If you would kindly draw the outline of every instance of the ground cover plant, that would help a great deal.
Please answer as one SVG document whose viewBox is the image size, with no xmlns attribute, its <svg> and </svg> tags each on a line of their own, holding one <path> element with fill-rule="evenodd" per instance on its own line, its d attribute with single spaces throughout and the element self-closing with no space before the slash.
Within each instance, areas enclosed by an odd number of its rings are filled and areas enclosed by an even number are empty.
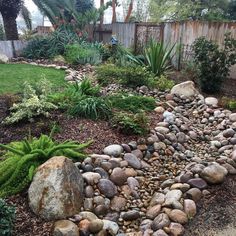
<svg viewBox="0 0 236 236">
<path fill-rule="evenodd" d="M 118 93 L 120 94 L 115 94 L 108 97 L 108 99 L 111 103 L 111 105 L 112 107 L 117 109 L 122 110 L 133 112 L 135 113 L 141 110 L 150 111 L 154 110 L 156 106 L 156 103 L 154 98 L 150 97 L 145 97 L 137 95 L 132 94 Z"/>
<path fill-rule="evenodd" d="M 98 82 L 102 85 L 104 86 L 109 84 L 110 83 L 117 83 L 130 87 L 135 88 L 139 86 L 145 85 L 151 87 L 153 84 L 154 75 L 145 68 L 141 66 L 117 66 L 113 64 L 105 64 L 96 68 L 96 73 Z"/>
<path fill-rule="evenodd" d="M 79 161 L 86 157 L 84 154 L 84 149 L 88 147 L 92 143 L 89 142 L 82 144 L 72 141 L 66 141 L 61 143 L 53 140 L 52 136 L 53 132 L 49 135 L 50 136 L 41 134 L 40 138 L 33 138 L 29 136 L 27 139 L 15 142 L 10 143 L 6 145 L 0 144 L 0 149 L 6 150 L 2 157 L 3 161 L 0 162 L 0 173 L 2 173 L 0 179 L 0 197 L 4 197 L 19 193 L 30 183 L 34 175 L 36 168 L 52 157 L 62 155 L 75 160 Z"/>
<path fill-rule="evenodd" d="M 14 227 L 15 213 L 15 207 L 10 205 L 6 203 L 6 201 L 0 198 L 0 235 L 3 236 L 8 236 L 12 235 L 13 225 Z"/>
<path fill-rule="evenodd" d="M 44 78 L 51 82 L 53 86 L 53 89 L 59 88 L 64 86 L 65 84 L 64 78 L 66 73 L 62 70 L 57 70 L 52 68 L 48 68 L 26 64 L 0 64 L 0 77 L 1 79 L 0 94 L 9 93 L 21 93 L 22 91 L 22 86 L 24 82 L 28 82 L 32 84 L 35 83 Z"/>
<path fill-rule="evenodd" d="M 146 116 L 145 112 L 141 111 L 135 114 L 134 114 L 126 112 L 116 112 L 113 117 L 111 121 L 112 126 L 118 130 L 118 131 L 127 135 L 137 134 L 138 135 L 144 135 L 148 133 L 149 129 L 148 121 L 148 117 Z"/>
</svg>

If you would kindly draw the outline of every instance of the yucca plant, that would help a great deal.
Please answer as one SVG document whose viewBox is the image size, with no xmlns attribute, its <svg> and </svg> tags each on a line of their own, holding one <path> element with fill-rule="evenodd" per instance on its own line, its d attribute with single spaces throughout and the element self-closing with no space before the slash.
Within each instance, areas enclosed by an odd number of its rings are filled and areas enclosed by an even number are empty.
<svg viewBox="0 0 236 236">
<path fill-rule="evenodd" d="M 31 182 L 37 168 L 39 166 L 49 159 L 54 156 L 60 156 L 62 155 L 75 160 L 79 161 L 86 157 L 84 153 L 84 149 L 88 147 L 91 143 L 91 141 L 83 144 L 79 144 L 73 141 L 66 141 L 62 143 L 57 142 L 52 139 L 52 133 L 50 136 L 41 134 L 40 138 L 32 138 L 30 137 L 24 140 L 16 142 L 13 142 L 7 145 L 0 144 L 1 149 L 6 150 L 2 157 L 4 159 L 0 163 L 0 197 L 4 197 L 16 194 L 22 191 Z"/>
<path fill-rule="evenodd" d="M 130 54 L 127 55 L 129 59 L 137 64 L 144 66 L 147 66 L 148 69 L 158 77 L 159 77 L 164 74 L 171 69 L 171 59 L 172 59 L 174 55 L 173 51 L 175 46 L 175 44 L 171 46 L 168 44 L 165 45 L 164 42 L 158 42 L 153 40 L 152 39 L 146 48 L 145 48 L 143 56 L 134 56 Z"/>
</svg>

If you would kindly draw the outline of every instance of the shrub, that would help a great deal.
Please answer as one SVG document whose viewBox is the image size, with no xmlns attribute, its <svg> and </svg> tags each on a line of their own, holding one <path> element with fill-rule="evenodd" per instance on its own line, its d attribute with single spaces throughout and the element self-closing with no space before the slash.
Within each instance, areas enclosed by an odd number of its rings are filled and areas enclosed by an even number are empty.
<svg viewBox="0 0 236 236">
<path fill-rule="evenodd" d="M 115 108 L 122 110 L 133 112 L 135 113 L 141 110 L 151 111 L 155 109 L 156 105 L 155 99 L 151 97 L 138 96 L 134 95 L 122 94 L 117 94 L 109 97 L 108 98 L 111 103 L 112 107 Z"/>
<path fill-rule="evenodd" d="M 175 45 L 175 44 L 171 46 L 163 44 L 165 43 L 163 42 L 157 42 L 153 40 L 151 40 L 147 47 L 146 47 L 144 51 L 144 55 L 141 57 L 136 57 L 132 55 L 133 54 L 128 55 L 129 59 L 138 64 L 138 65 L 147 66 L 148 69 L 154 74 L 159 77 L 167 72 L 171 69 L 171 59 L 173 56 L 173 52 Z"/>
<path fill-rule="evenodd" d="M 137 135 L 143 135 L 147 134 L 149 129 L 148 120 L 144 112 L 140 112 L 135 114 L 120 112 L 116 113 L 115 113 L 113 118 L 111 121 L 113 127 L 118 129 L 120 132 L 125 134 L 128 135 L 136 134 Z"/>
<path fill-rule="evenodd" d="M 215 93 L 220 91 L 222 83 L 229 75 L 230 67 L 236 63 L 236 40 L 230 37 L 230 34 L 225 34 L 224 46 L 221 50 L 217 44 L 212 41 L 210 41 L 203 37 L 199 38 L 195 41 L 193 46 L 195 63 L 196 62 L 199 69 L 200 86 L 204 92 Z"/>
<path fill-rule="evenodd" d="M 220 102 L 222 106 L 228 109 L 232 110 L 236 110 L 236 100 L 231 99 L 227 97 L 223 97 Z"/>
<path fill-rule="evenodd" d="M 42 115 L 48 117 L 50 111 L 57 108 L 55 105 L 49 102 L 48 101 L 47 97 L 51 90 L 50 82 L 43 80 L 39 82 L 36 85 L 37 90 L 33 88 L 33 86 L 28 83 L 24 83 L 24 92 L 22 101 L 19 103 L 13 104 L 13 105 L 10 109 L 11 113 L 9 117 L 6 118 L 3 122 L 3 123 L 7 124 L 11 124 L 16 123 L 22 120 L 26 119 L 31 122 L 33 118 Z"/>
<path fill-rule="evenodd" d="M 106 64 L 101 66 L 97 67 L 96 71 L 97 77 L 98 82 L 102 85 L 107 85 L 110 83 L 119 83 L 126 86 L 134 88 L 144 85 L 149 86 L 149 87 L 153 85 L 153 81 L 154 75 L 146 70 L 145 68 L 140 66 L 132 67 L 133 66 L 127 67 L 118 67 L 113 64 Z"/>
<path fill-rule="evenodd" d="M 65 49 L 68 44 L 72 44 L 76 42 L 80 42 L 81 41 L 77 34 L 72 31 L 64 29 L 59 28 L 48 36 L 40 37 L 36 37 L 31 40 L 26 47 L 23 52 L 23 56 L 27 58 L 34 59 L 38 59 L 42 58 L 51 59 L 56 56 L 58 55 L 62 55 L 65 53 Z"/>
<path fill-rule="evenodd" d="M 88 63 L 92 65 L 96 65 L 102 62 L 102 59 L 99 50 L 95 47 L 92 46 L 94 45 L 86 44 L 74 44 L 72 45 L 68 45 L 66 48 L 65 57 L 67 61 L 68 62 L 72 64 L 81 64 L 83 65 Z"/>
<path fill-rule="evenodd" d="M 166 77 L 162 75 L 163 76 L 160 76 L 156 82 L 156 86 L 159 90 L 163 91 L 173 89 L 171 88 L 175 85 L 174 81 L 171 80 L 166 78 Z"/>
<path fill-rule="evenodd" d="M 104 99 L 100 97 L 93 97 L 83 96 L 69 109 L 69 113 L 74 116 L 79 116 L 85 118 L 89 118 L 94 120 L 101 119 L 108 119 L 111 115 L 111 109 L 109 103 Z"/>
<path fill-rule="evenodd" d="M 2 199 L 0 199 L 0 235 L 3 236 L 11 236 L 14 224 L 15 216 L 15 207 L 9 205 Z"/>
<path fill-rule="evenodd" d="M 35 171 L 38 166 L 42 164 L 50 158 L 54 156 L 58 156 L 62 155 L 76 160 L 80 160 L 87 156 L 85 156 L 82 151 L 92 143 L 90 142 L 83 144 L 79 144 L 75 142 L 71 141 L 66 141 L 62 143 L 57 142 L 53 140 L 51 136 L 41 135 L 40 138 L 30 138 L 20 141 L 11 143 L 7 145 L 0 144 L 0 148 L 7 150 L 3 156 L 4 160 L 0 164 L 0 197 L 4 197 L 16 194 L 22 191 L 31 181 L 34 175 Z"/>
</svg>

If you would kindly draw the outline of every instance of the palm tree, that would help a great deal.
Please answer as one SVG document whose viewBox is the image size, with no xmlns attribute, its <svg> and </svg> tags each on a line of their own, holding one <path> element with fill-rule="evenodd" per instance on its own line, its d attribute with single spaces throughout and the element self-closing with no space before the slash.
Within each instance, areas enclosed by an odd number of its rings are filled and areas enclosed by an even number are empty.
<svg viewBox="0 0 236 236">
<path fill-rule="evenodd" d="M 16 19 L 20 12 L 21 8 L 23 4 L 23 0 L 0 0 L 0 12 L 2 16 L 3 20 L 4 28 L 7 40 L 17 40 L 18 38 L 18 33 Z"/>
<path fill-rule="evenodd" d="M 27 28 L 31 30 L 32 28 L 32 23 L 30 13 L 26 7 L 24 5 L 24 0 L 0 0 L 0 13 L 2 16 L 5 34 L 7 40 L 18 40 L 18 33 L 16 19 L 19 14 L 22 16 L 26 24 Z"/>
</svg>

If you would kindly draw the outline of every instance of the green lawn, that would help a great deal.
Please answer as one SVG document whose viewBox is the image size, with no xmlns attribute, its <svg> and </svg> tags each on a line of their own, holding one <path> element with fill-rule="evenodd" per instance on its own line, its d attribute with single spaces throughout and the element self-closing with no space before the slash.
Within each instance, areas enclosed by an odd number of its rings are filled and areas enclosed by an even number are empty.
<svg viewBox="0 0 236 236">
<path fill-rule="evenodd" d="M 58 70 L 51 68 L 46 68 L 38 66 L 35 66 L 27 64 L 0 64 L 0 94 L 13 93 L 17 93 L 22 92 L 23 84 L 26 80 L 30 83 L 34 83 L 40 80 L 41 79 L 45 78 L 51 82 L 54 88 L 62 87 L 65 83 L 64 78 L 66 73 L 62 70 Z"/>
</svg>

